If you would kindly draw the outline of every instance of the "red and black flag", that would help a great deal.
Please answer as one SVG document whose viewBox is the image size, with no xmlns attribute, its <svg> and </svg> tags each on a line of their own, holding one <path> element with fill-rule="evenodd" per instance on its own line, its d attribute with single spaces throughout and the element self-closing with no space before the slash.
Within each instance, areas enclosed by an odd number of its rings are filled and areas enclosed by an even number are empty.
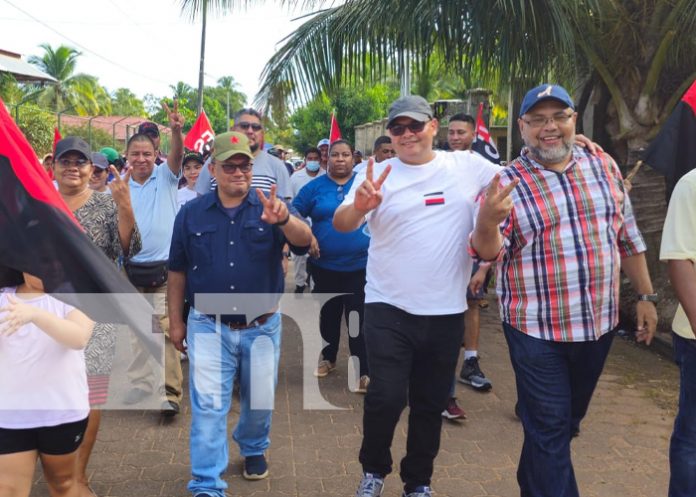
<svg viewBox="0 0 696 497">
<path fill-rule="evenodd" d="M 483 120 L 483 103 L 480 102 L 476 120 L 475 138 L 471 148 L 472 150 L 480 155 L 487 160 L 496 164 L 500 164 L 500 155 L 492 141 L 490 134 Z"/>
<path fill-rule="evenodd" d="M 665 176 L 668 202 L 674 187 L 680 178 L 685 174 L 696 167 L 696 82 L 694 82 L 684 95 L 664 124 L 658 135 L 650 144 L 644 153 L 643 160 L 652 168 Z"/>
<path fill-rule="evenodd" d="M 151 323 L 142 321 L 143 316 L 152 316 L 152 307 L 134 288 L 115 266 L 85 234 L 44 171 L 30 145 L 8 113 L 4 103 L 0 99 L 0 287 L 15 286 L 22 282 L 22 271 L 34 275 L 41 279 L 47 293 L 59 294 L 59 298 L 80 309 L 97 322 L 126 323 L 145 339 L 149 349 L 154 352 L 161 349 L 152 333 Z"/>
</svg>

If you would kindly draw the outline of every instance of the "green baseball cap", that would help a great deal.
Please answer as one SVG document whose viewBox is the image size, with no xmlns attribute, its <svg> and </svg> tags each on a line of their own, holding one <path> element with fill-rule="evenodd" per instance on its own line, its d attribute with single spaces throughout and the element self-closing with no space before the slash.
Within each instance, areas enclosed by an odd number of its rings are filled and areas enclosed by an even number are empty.
<svg viewBox="0 0 696 497">
<path fill-rule="evenodd" d="M 110 147 L 104 147 L 98 152 L 105 156 L 110 164 L 112 164 L 117 160 L 120 158 L 118 152 L 114 149 Z"/>
<path fill-rule="evenodd" d="M 215 136 L 212 156 L 217 161 L 223 161 L 235 155 L 241 154 L 246 156 L 253 160 L 254 157 L 250 149 L 248 139 L 244 134 L 236 132 L 228 132 Z"/>
</svg>

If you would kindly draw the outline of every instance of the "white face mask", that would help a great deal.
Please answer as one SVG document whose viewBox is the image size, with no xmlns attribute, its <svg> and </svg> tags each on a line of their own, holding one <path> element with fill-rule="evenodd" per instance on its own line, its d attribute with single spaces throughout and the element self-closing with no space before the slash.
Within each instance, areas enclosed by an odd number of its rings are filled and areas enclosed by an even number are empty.
<svg viewBox="0 0 696 497">
<path fill-rule="evenodd" d="M 320 162 L 318 161 L 308 161 L 307 160 L 306 165 L 307 170 L 311 172 L 315 172 L 319 170 L 320 166 Z"/>
</svg>

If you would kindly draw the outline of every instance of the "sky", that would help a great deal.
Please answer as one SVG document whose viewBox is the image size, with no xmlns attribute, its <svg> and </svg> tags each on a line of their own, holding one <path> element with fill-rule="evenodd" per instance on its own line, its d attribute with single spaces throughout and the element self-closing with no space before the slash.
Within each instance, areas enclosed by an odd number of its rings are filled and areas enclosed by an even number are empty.
<svg viewBox="0 0 696 497">
<path fill-rule="evenodd" d="M 25 57 L 43 54 L 40 43 L 48 43 L 55 47 L 61 44 L 72 46 L 83 53 L 78 59 L 77 70 L 98 77 L 100 83 L 111 91 L 124 86 L 142 98 L 147 92 L 159 96 L 172 96 L 171 86 L 182 80 L 196 88 L 198 83 L 201 25 L 200 20 L 193 23 L 181 14 L 179 0 L 0 0 L 0 49 L 20 53 Z M 219 77 L 232 75 L 250 104 L 258 90 L 263 67 L 279 46 L 279 42 L 298 27 L 303 21 L 292 21 L 302 12 L 283 10 L 271 0 L 255 2 L 256 6 L 221 17 L 208 15 L 205 67 L 205 85 L 214 86 Z"/>
</svg>

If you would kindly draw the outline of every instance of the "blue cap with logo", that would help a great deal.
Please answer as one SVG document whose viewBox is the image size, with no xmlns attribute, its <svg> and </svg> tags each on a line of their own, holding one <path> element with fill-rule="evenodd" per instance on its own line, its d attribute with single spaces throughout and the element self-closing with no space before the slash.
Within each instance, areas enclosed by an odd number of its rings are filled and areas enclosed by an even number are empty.
<svg viewBox="0 0 696 497">
<path fill-rule="evenodd" d="M 557 101 L 570 108 L 575 111 L 574 102 L 566 90 L 561 85 L 543 84 L 527 92 L 522 102 L 519 115 L 521 116 L 527 113 L 533 107 L 542 101 L 553 100 Z"/>
</svg>

